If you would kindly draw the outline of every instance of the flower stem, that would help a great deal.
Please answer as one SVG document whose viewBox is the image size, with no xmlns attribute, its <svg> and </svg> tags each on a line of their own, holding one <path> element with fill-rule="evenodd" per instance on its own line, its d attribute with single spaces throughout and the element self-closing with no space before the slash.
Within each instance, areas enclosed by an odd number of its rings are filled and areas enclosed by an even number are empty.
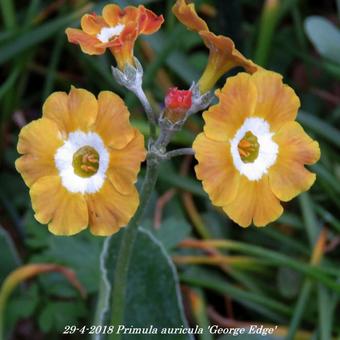
<svg viewBox="0 0 340 340">
<path fill-rule="evenodd" d="M 159 159 L 150 154 L 147 160 L 147 167 L 146 174 L 140 195 L 141 199 L 139 207 L 136 213 L 126 228 L 121 243 L 117 260 L 117 265 L 115 271 L 115 282 L 112 294 L 112 314 L 111 325 L 117 326 L 123 323 L 124 319 L 124 312 L 127 282 L 128 273 L 130 260 L 132 256 L 133 247 L 137 236 L 139 223 L 140 223 L 156 183 L 158 176 L 160 161 Z M 111 340 L 121 339 L 121 335 L 114 332 L 110 337 Z"/>
<path fill-rule="evenodd" d="M 156 128 L 157 118 L 143 90 L 140 87 L 140 90 L 135 92 L 136 95 L 143 106 L 144 109 L 147 115 L 148 121 L 149 121 L 150 133 L 150 137 L 153 139 L 155 139 L 156 135 Z"/>
<path fill-rule="evenodd" d="M 121 241 L 118 255 L 114 272 L 114 284 L 111 295 L 111 325 L 116 327 L 124 323 L 124 315 L 129 266 L 133 252 L 134 244 L 137 237 L 138 228 L 156 183 L 158 177 L 160 165 L 162 161 L 169 159 L 173 156 L 192 154 L 193 150 L 189 148 L 174 150 L 166 154 L 166 149 L 174 133 L 180 130 L 189 115 L 187 113 L 185 120 L 177 125 L 164 119 L 158 119 L 155 115 L 142 88 L 140 83 L 138 87 L 134 84 L 126 80 L 126 76 L 113 68 L 113 74 L 120 83 L 135 93 L 141 102 L 147 114 L 148 120 L 151 125 L 148 157 L 147 158 L 147 165 L 146 174 L 140 194 L 140 204 L 134 216 L 129 223 L 126 228 Z M 194 111 L 191 107 L 188 112 L 193 113 L 203 108 L 208 102 L 201 100 L 205 97 L 200 96 L 198 105 L 194 105 Z M 109 337 L 110 340 L 116 340 L 121 338 L 121 334 L 114 332 Z M 154 141 L 156 123 L 160 128 L 160 133 L 156 141 Z M 139 71 L 139 77 L 143 76 L 139 62 L 137 60 L 136 76 Z"/>
<path fill-rule="evenodd" d="M 170 151 L 165 154 L 166 159 L 172 159 L 170 158 L 175 157 L 185 155 L 193 155 L 195 154 L 193 149 L 191 148 L 182 148 L 178 149 L 175 150 L 171 151 Z"/>
</svg>

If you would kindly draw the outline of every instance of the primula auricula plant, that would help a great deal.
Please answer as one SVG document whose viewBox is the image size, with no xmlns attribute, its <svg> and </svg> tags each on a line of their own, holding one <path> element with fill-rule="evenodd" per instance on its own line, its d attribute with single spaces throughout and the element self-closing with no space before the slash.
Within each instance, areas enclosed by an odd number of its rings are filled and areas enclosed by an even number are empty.
<svg viewBox="0 0 340 340">
<path fill-rule="evenodd" d="M 143 105 L 150 124 L 150 138 L 145 144 L 142 134 L 129 123 L 129 112 L 121 98 L 112 92 L 103 91 L 97 97 L 83 89 L 71 88 L 70 93 L 58 92 L 51 94 L 43 105 L 43 117 L 23 127 L 19 137 L 18 150 L 22 155 L 15 163 L 29 189 L 36 220 L 48 225 L 51 232 L 58 235 L 73 235 L 88 227 L 94 235 L 111 235 L 126 226 L 120 249 L 117 268 L 116 302 L 113 306 L 116 322 L 121 322 L 125 280 L 133 243 L 146 206 L 156 183 L 160 164 L 175 156 L 194 154 L 198 163 L 195 167 L 197 178 L 201 181 L 213 204 L 221 208 L 235 222 L 244 227 L 251 225 L 264 226 L 278 218 L 284 212 L 280 201 L 289 201 L 300 193 L 309 189 L 316 179 L 304 166 L 315 163 L 320 157 L 319 144 L 312 140 L 295 120 L 300 102 L 293 89 L 283 83 L 280 75 L 262 68 L 243 56 L 236 48 L 230 38 L 212 33 L 205 22 L 198 16 L 193 5 L 183 0 L 177 0 L 173 7 L 173 13 L 187 28 L 198 33 L 209 51 L 208 63 L 201 77 L 187 90 L 169 89 L 164 100 L 164 111 L 155 113 L 143 91 L 143 67 L 133 54 L 134 44 L 139 35 L 155 34 L 160 28 L 164 19 L 142 6 L 121 8 L 114 4 L 105 5 L 101 15 L 87 14 L 81 18 L 81 29 L 67 28 L 66 33 L 69 41 L 80 46 L 83 52 L 92 55 L 103 54 L 108 49 L 115 58 L 117 66 L 111 69 L 117 82 L 134 93 Z M 190 116 L 203 110 L 204 130 L 196 138 L 192 147 L 166 151 L 174 133 L 180 130 Z M 213 95 L 212 89 L 221 76 L 236 66 L 242 67 L 245 71 L 227 79 L 225 85 L 216 91 L 217 104 L 210 106 Z M 135 184 L 141 163 L 146 158 L 146 173 L 141 191 L 137 192 Z"/>
</svg>

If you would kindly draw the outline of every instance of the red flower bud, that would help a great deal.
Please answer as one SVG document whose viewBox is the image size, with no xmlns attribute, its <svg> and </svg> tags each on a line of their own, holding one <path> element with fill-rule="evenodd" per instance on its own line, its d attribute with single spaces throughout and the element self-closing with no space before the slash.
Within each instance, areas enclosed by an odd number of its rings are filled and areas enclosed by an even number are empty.
<svg viewBox="0 0 340 340">
<path fill-rule="evenodd" d="M 168 109 L 175 110 L 187 111 L 191 106 L 192 102 L 192 92 L 189 90 L 178 90 L 177 87 L 173 87 L 175 88 L 170 88 L 165 98 L 165 105 Z"/>
<path fill-rule="evenodd" d="M 165 111 L 165 115 L 168 119 L 174 123 L 182 119 L 183 118 L 183 114 L 189 110 L 192 104 L 192 92 L 189 90 L 180 90 L 176 87 L 170 88 L 165 98 L 165 105 L 166 109 Z"/>
</svg>

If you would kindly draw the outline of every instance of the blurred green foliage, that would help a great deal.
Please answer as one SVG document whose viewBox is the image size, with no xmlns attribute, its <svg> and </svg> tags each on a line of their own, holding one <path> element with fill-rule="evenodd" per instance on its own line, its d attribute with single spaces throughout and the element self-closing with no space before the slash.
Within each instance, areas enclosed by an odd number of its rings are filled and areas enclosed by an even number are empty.
<svg viewBox="0 0 340 340">
<path fill-rule="evenodd" d="M 245 230 L 235 225 L 223 214 L 212 206 L 193 172 L 194 159 L 170 161 L 161 171 L 158 186 L 143 225 L 149 231 L 140 236 L 143 248 L 147 247 L 149 237 L 156 237 L 164 247 L 143 252 L 133 261 L 133 268 L 146 267 L 144 273 L 136 275 L 135 286 L 141 282 L 155 288 L 160 281 L 151 270 L 153 266 L 164 266 L 169 256 L 173 256 L 179 273 L 186 314 L 190 324 L 219 324 L 229 327 L 254 324 L 278 325 L 282 336 L 291 339 L 315 338 L 325 340 L 340 337 L 339 308 L 340 274 L 340 180 L 340 56 L 339 9 L 334 1 L 279 0 L 271 2 L 278 5 L 271 13 L 263 1 L 237 0 L 196 0 L 196 7 L 215 32 L 230 36 L 247 57 L 253 58 L 263 66 L 283 74 L 285 82 L 294 87 L 303 105 L 297 118 L 310 135 L 319 141 L 322 153 L 321 161 L 311 169 L 317 173 L 317 180 L 311 191 L 285 205 L 285 213 L 278 221 L 263 229 L 250 228 Z M 59 339 L 65 325 L 92 325 L 95 319 L 95 308 L 100 277 L 99 256 L 104 239 L 94 237 L 86 231 L 74 237 L 55 237 L 34 220 L 27 189 L 14 168 L 18 132 L 23 125 L 40 116 L 42 103 L 50 93 L 56 90 L 68 91 L 71 85 L 87 88 L 96 94 L 102 90 L 112 90 L 124 97 L 131 111 L 133 122 L 145 135 L 148 131 L 141 107 L 135 98 L 115 83 L 110 73 L 111 55 L 92 57 L 82 54 L 79 48 L 67 43 L 64 28 L 78 25 L 81 14 L 87 11 L 98 11 L 108 1 L 85 1 L 1 0 L 0 49 L 0 285 L 8 273 L 22 263 L 48 262 L 61 264 L 73 269 L 89 295 L 84 301 L 59 274 L 46 274 L 24 285 L 11 299 L 6 312 L 7 329 L 11 331 L 14 339 Z M 158 13 L 163 13 L 166 21 L 162 30 L 155 35 L 140 39 L 136 47 L 136 55 L 145 67 L 144 87 L 155 107 L 162 105 L 164 94 L 170 85 L 186 88 L 200 76 L 207 59 L 207 52 L 198 36 L 182 27 L 171 14 L 172 0 L 129 1 L 119 0 L 120 5 L 145 3 Z M 200 239 L 221 239 L 238 241 L 231 248 L 206 251 L 178 245 L 188 237 Z M 198 114 L 175 136 L 174 145 L 190 146 L 194 137 L 202 128 L 202 119 Z M 326 230 L 327 240 L 319 262 L 310 264 L 321 230 Z M 134 314 L 127 319 L 132 323 L 137 313 L 149 313 L 143 307 L 144 301 L 132 304 Z M 211 255 L 230 258 L 230 263 L 208 261 Z M 247 263 L 234 256 L 248 256 Z M 211 339 L 211 335 L 200 335 L 199 339 Z M 137 294 L 145 294 L 141 286 Z"/>
</svg>

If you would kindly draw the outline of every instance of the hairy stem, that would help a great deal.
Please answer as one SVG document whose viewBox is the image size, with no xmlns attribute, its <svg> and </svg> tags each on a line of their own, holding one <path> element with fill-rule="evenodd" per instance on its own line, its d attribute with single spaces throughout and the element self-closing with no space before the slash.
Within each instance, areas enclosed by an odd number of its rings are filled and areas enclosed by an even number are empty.
<svg viewBox="0 0 340 340">
<path fill-rule="evenodd" d="M 193 149 L 191 148 L 181 148 L 179 149 L 175 149 L 177 150 L 170 151 L 165 154 L 167 160 L 168 159 L 172 159 L 170 158 L 175 157 L 185 155 L 194 155 L 195 153 Z"/>
<path fill-rule="evenodd" d="M 160 160 L 152 155 L 148 156 L 146 175 L 140 195 L 141 199 L 139 207 L 136 213 L 127 226 L 121 242 L 120 248 L 117 260 L 117 265 L 115 271 L 115 282 L 112 294 L 112 314 L 111 325 L 117 326 L 123 323 L 124 319 L 124 315 L 127 280 L 129 265 L 134 245 L 137 235 L 139 225 L 156 183 L 158 175 Z M 114 332 L 109 339 L 120 339 L 121 335 Z"/>
<path fill-rule="evenodd" d="M 149 122 L 150 130 L 150 137 L 153 139 L 155 139 L 156 135 L 156 129 L 157 119 L 155 114 L 143 90 L 141 88 L 140 90 L 135 92 L 135 93 L 142 105 L 145 111 Z"/>
<path fill-rule="evenodd" d="M 146 96 L 142 88 L 142 84 L 141 80 L 143 74 L 141 65 L 136 58 L 136 68 L 126 68 L 125 73 L 113 68 L 113 74 L 118 82 L 136 94 L 145 109 L 150 126 L 150 140 L 147 161 L 147 167 L 146 174 L 140 194 L 140 204 L 136 213 L 127 226 L 121 241 L 114 274 L 114 285 L 111 294 L 111 325 L 116 327 L 124 323 L 124 315 L 129 266 L 133 252 L 134 245 L 138 231 L 138 227 L 142 219 L 146 207 L 149 201 L 157 180 L 161 161 L 169 159 L 174 156 L 190 154 L 193 154 L 193 150 L 189 148 L 174 150 L 166 153 L 166 149 L 174 133 L 180 130 L 190 114 L 186 115 L 184 120 L 176 124 L 164 119 L 156 117 Z M 209 103 L 205 96 L 201 96 L 199 92 L 196 95 L 194 103 L 188 112 L 193 113 L 206 107 Z M 121 338 L 121 334 L 114 332 L 108 337 L 112 340 L 116 340 Z M 156 128 L 157 124 L 160 128 L 160 134 L 155 142 Z"/>
</svg>

